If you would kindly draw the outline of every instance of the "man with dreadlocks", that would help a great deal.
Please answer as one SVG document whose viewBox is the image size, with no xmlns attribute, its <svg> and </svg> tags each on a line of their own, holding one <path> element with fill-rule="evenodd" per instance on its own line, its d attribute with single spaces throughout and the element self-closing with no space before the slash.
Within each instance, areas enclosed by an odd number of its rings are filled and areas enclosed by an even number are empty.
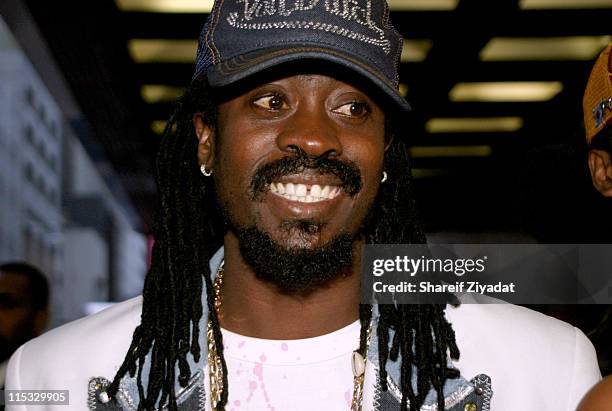
<svg viewBox="0 0 612 411">
<path fill-rule="evenodd" d="M 218 0 L 200 37 L 196 69 L 192 82 L 167 127 L 156 165 L 160 203 L 152 265 L 145 282 L 143 297 L 125 302 L 93 317 L 64 326 L 20 348 L 10 363 L 9 389 L 70 389 L 70 404 L 74 409 L 117 410 L 361 410 L 572 410 L 584 392 L 599 379 L 592 346 L 581 332 L 563 323 L 512 305 L 374 305 L 360 304 L 360 261 L 363 244 L 425 243 L 425 238 L 416 220 L 406 143 L 397 128 L 409 106 L 397 90 L 402 39 L 390 23 L 388 6 L 381 0 Z"/>
</svg>

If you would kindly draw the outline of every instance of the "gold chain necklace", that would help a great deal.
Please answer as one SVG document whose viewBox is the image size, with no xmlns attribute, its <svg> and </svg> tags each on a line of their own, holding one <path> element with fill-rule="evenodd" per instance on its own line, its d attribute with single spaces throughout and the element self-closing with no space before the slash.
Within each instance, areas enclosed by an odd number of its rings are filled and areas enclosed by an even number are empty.
<svg viewBox="0 0 612 411">
<path fill-rule="evenodd" d="M 221 362 L 221 358 L 217 353 L 217 348 L 211 319 L 209 314 L 207 329 L 208 362 L 210 385 L 210 397 L 212 409 L 216 410 L 221 398 L 222 393 L 224 388 L 223 383 L 223 372 Z M 356 350 L 352 354 L 352 368 L 354 376 L 353 391 L 353 396 L 351 406 L 351 411 L 360 411 L 362 403 L 366 363 L 366 359 Z M 224 261 L 219 266 L 214 284 L 214 307 L 218 317 L 222 301 L 221 292 L 224 270 Z M 367 332 L 366 343 L 366 354 L 370 343 L 372 322 L 370 321 Z"/>
</svg>

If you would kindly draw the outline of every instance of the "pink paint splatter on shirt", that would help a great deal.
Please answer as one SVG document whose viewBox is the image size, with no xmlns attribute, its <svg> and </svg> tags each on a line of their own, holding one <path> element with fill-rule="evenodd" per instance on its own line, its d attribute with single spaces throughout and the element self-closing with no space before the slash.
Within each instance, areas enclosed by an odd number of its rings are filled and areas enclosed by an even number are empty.
<svg viewBox="0 0 612 411">
<path fill-rule="evenodd" d="M 259 380 L 262 380 L 263 378 L 263 368 L 261 363 L 256 363 L 256 364 L 253 369 L 253 374 L 259 378 Z"/>
<path fill-rule="evenodd" d="M 245 341 L 241 341 L 238 345 L 238 348 L 242 348 L 245 344 Z"/>
<path fill-rule="evenodd" d="M 240 407 L 241 403 L 240 400 L 236 400 L 235 399 L 234 404 L 236 407 Z"/>
<path fill-rule="evenodd" d="M 281 346 L 281 350 L 283 351 L 287 351 L 288 349 L 288 345 L 286 343 L 282 343 Z"/>
<path fill-rule="evenodd" d="M 351 395 L 349 391 L 345 391 L 344 396 L 346 402 L 349 407 L 351 407 L 352 403 L 351 399 L 352 401 Z"/>
<path fill-rule="evenodd" d="M 266 389 L 265 383 L 263 377 L 263 367 L 262 363 L 256 363 L 253 369 L 253 374 L 258 377 L 258 378 L 267 408 L 271 411 L 275 411 L 275 407 L 271 403 L 269 395 Z M 261 354 L 263 355 L 259 358 L 263 361 L 267 360 L 266 359 L 265 355 Z"/>
<path fill-rule="evenodd" d="M 257 382 L 255 381 L 251 381 L 250 380 L 249 385 L 250 392 L 246 400 L 248 402 L 250 402 L 253 396 L 255 391 L 257 388 Z"/>
<path fill-rule="evenodd" d="M 267 360 L 267 356 L 266 358 L 265 354 L 263 354 L 260 356 L 260 360 L 262 363 L 266 361 Z"/>
</svg>

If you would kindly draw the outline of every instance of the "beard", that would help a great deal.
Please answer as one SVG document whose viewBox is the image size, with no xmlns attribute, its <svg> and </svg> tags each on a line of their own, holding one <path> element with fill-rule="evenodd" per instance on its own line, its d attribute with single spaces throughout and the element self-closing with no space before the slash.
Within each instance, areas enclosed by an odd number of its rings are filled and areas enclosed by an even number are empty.
<svg viewBox="0 0 612 411">
<path fill-rule="evenodd" d="M 353 244 L 356 237 L 346 234 L 339 235 L 325 244 L 311 249 L 292 247 L 287 248 L 277 243 L 266 233 L 255 227 L 250 227 L 243 229 L 236 230 L 241 254 L 246 262 L 252 267 L 258 278 L 276 285 L 281 292 L 288 294 L 305 294 L 320 288 L 335 279 L 349 273 L 353 260 Z M 298 225 L 310 225 L 310 222 L 297 222 Z"/>
<path fill-rule="evenodd" d="M 285 235 L 283 240 L 276 241 L 266 232 L 257 227 L 255 223 L 246 227 L 237 225 L 226 205 L 220 204 L 226 223 L 238 238 L 241 255 L 247 264 L 251 266 L 258 278 L 276 285 L 282 293 L 298 295 L 306 294 L 324 286 L 339 277 L 350 275 L 353 262 L 353 246 L 361 230 L 354 233 L 341 232 L 329 241 L 310 248 L 311 241 L 323 227 L 321 223 L 309 220 L 292 220 L 282 222 L 280 228 Z M 283 158 L 262 166 L 254 172 L 250 187 L 250 193 L 252 201 L 263 201 L 263 195 L 273 181 L 284 176 L 298 173 L 307 169 L 323 174 L 333 174 L 338 177 L 345 193 L 354 197 L 362 188 L 360 171 L 354 163 L 344 160 L 324 158 L 311 158 L 301 151 L 294 156 Z"/>
</svg>

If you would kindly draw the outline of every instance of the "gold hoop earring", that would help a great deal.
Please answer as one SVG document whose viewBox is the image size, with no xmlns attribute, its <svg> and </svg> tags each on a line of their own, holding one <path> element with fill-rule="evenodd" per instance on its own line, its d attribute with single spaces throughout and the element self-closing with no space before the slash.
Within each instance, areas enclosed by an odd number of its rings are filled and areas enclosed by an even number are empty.
<svg viewBox="0 0 612 411">
<path fill-rule="evenodd" d="M 213 174 L 213 170 L 207 171 L 205 164 L 203 164 L 200 166 L 200 170 L 202 174 L 206 177 L 208 177 L 212 175 Z"/>
</svg>

